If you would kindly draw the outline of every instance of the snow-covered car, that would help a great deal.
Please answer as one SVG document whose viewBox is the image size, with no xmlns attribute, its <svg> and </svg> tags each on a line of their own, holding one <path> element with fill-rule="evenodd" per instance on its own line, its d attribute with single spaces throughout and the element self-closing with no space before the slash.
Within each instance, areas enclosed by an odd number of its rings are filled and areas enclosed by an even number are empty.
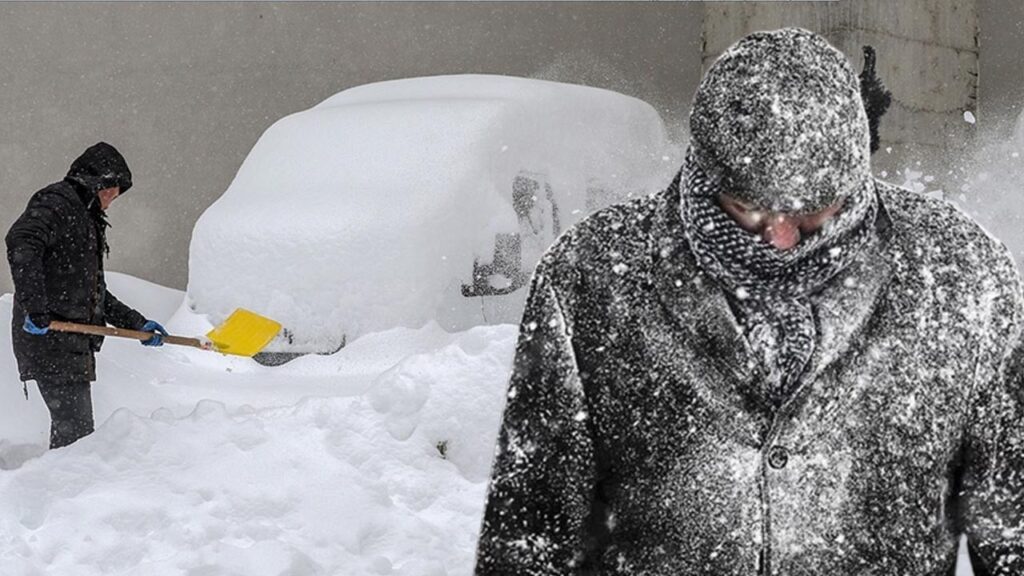
<svg viewBox="0 0 1024 576">
<path fill-rule="evenodd" d="M 610 91 L 575 85 L 501 76 L 458 75 L 386 81 L 345 90 L 312 108 L 280 119 L 261 136 L 225 193 L 199 219 L 192 237 L 187 301 L 192 311 L 217 323 L 238 306 L 278 319 L 287 328 L 268 349 L 290 353 L 332 352 L 362 334 L 400 326 L 417 327 L 434 320 L 449 331 L 476 325 L 519 321 L 528 280 L 536 261 L 557 235 L 592 210 L 663 186 L 672 169 L 664 124 L 656 111 L 643 101 Z"/>
</svg>

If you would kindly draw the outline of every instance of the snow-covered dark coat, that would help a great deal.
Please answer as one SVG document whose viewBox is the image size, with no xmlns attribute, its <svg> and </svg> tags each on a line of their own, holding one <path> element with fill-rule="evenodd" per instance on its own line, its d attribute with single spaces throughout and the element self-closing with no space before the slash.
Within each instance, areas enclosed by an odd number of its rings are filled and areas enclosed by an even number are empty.
<svg viewBox="0 0 1024 576">
<path fill-rule="evenodd" d="M 21 329 L 26 314 L 48 314 L 54 319 L 101 325 L 107 323 L 120 327 L 138 329 L 146 322 L 143 316 L 114 297 L 106 288 L 103 270 L 104 249 L 100 223 L 87 206 L 101 189 L 119 185 L 124 192 L 131 186 L 131 175 L 123 158 L 111 145 L 100 143 L 90 148 L 73 163 L 66 178 L 35 193 L 30 200 L 26 209 L 11 227 L 6 237 L 7 253 L 15 289 L 12 325 L 13 346 L 22 381 L 44 378 L 51 380 L 95 380 L 94 352 L 99 350 L 102 343 L 101 337 L 51 331 L 41 336 L 28 334 Z"/>
<path fill-rule="evenodd" d="M 959 534 L 967 534 L 977 574 L 1024 575 L 1024 388 L 1020 367 L 1005 368 L 1020 331 L 1022 305 L 1018 274 L 1005 248 L 950 205 L 879 182 L 878 243 L 813 298 L 819 343 L 795 391 L 776 412 L 759 386 L 763 379 L 721 290 L 700 270 L 681 232 L 679 179 L 666 191 L 594 214 L 561 237 L 537 267 L 521 328 L 478 549 L 476 575 L 818 575 L 933 576 L 953 574 Z"/>
</svg>

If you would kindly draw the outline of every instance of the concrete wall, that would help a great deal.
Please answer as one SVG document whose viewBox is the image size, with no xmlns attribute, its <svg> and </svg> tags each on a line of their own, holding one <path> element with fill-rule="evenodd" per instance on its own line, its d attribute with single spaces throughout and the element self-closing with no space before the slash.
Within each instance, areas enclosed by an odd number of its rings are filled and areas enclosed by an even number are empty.
<svg viewBox="0 0 1024 576">
<path fill-rule="evenodd" d="M 645 99 L 657 107 L 670 125 L 682 125 L 701 73 L 701 30 L 705 7 L 697 3 L 170 3 L 0 3 L 0 217 L 0 232 L 6 231 L 32 192 L 63 176 L 71 160 L 87 146 L 102 138 L 120 147 L 132 166 L 137 186 L 111 209 L 111 268 L 182 289 L 187 279 L 187 248 L 194 219 L 224 191 L 255 140 L 277 118 L 309 107 L 346 87 L 398 77 L 470 72 L 531 76 L 602 86 Z M 979 119 L 1005 114 L 1024 97 L 1024 3 L 1017 0 L 976 0 L 980 33 Z M 775 3 L 786 24 L 798 19 L 811 3 Z M 0 293 L 11 290 L 5 259 L 0 265 Z M 849 9 L 888 4 L 883 0 L 860 0 Z M 932 0 L 909 0 L 899 5 L 928 3 Z"/>
<path fill-rule="evenodd" d="M 1021 114 L 1024 103 L 1024 0 L 978 0 L 980 36 L 979 119 L 983 127 L 991 127 L 1004 134 L 1008 132 L 1012 120 Z"/>
</svg>

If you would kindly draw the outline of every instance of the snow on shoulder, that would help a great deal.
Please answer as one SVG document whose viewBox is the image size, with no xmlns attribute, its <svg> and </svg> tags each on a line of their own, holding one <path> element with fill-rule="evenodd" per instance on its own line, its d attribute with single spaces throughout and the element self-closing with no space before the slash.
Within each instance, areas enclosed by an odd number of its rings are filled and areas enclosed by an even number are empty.
<svg viewBox="0 0 1024 576">
<path fill-rule="evenodd" d="M 348 89 L 310 109 L 281 119 L 263 134 L 220 199 L 205 212 L 195 227 L 190 252 L 189 306 L 216 324 L 236 307 L 246 307 L 281 321 L 288 330 L 270 349 L 326 353 L 363 334 L 399 326 L 418 327 L 433 319 L 447 330 L 518 321 L 533 265 L 558 234 L 588 213 L 613 202 L 655 190 L 671 175 L 664 124 L 655 109 L 640 100 L 602 89 L 510 77 L 463 75 L 389 81 Z"/>
</svg>

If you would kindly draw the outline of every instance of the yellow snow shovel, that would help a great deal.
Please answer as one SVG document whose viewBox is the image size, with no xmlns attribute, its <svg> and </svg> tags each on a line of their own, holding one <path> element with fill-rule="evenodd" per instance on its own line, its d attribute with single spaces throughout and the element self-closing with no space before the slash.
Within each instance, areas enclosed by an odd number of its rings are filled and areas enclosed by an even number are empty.
<svg viewBox="0 0 1024 576">
<path fill-rule="evenodd" d="M 252 357 L 263 349 L 280 331 L 282 327 L 278 322 L 239 307 L 225 321 L 206 334 L 205 339 L 169 335 L 162 338 L 165 343 L 192 347 L 234 355 Z M 51 321 L 50 328 L 57 331 L 126 338 L 144 341 L 152 338 L 153 333 L 133 330 L 60 321 Z"/>
</svg>

